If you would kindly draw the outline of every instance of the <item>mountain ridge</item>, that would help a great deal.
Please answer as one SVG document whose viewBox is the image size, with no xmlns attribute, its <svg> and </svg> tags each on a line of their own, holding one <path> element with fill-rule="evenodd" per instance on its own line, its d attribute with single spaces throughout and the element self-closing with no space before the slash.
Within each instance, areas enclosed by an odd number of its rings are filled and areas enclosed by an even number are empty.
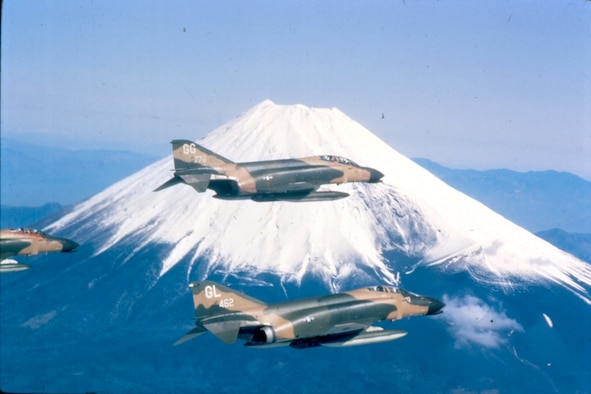
<svg viewBox="0 0 591 394">
<path fill-rule="evenodd" d="M 573 174 L 549 170 L 545 171 L 530 171 L 524 173 L 505 169 L 485 170 L 454 169 L 448 168 L 427 159 L 412 159 L 416 162 L 453 187 L 458 189 L 502 214 L 511 218 L 515 222 L 533 232 L 545 231 L 554 228 L 561 228 L 569 232 L 578 233 L 591 233 L 591 182 Z M 539 216 L 540 211 L 545 214 Z"/>
<path fill-rule="evenodd" d="M 75 204 L 104 188 L 153 162 L 158 157 L 145 154 L 122 150 L 80 150 L 66 144 L 61 148 L 38 145 L 33 142 L 23 142 L 3 135 L 0 146 L 2 162 L 0 180 L 2 205 L 15 206 L 34 206 L 44 204 L 50 201 L 66 205 Z"/>
<path fill-rule="evenodd" d="M 534 233 L 559 228 L 571 233 L 591 233 L 591 210 L 587 201 L 591 201 L 591 182 L 572 174 L 550 170 L 520 172 L 507 169 L 482 170 L 449 168 L 425 158 L 413 158 L 413 160 L 448 184 L 481 202 L 516 223 Z M 51 181 L 54 175 L 40 183 L 33 177 L 27 176 L 28 182 L 23 182 L 22 177 L 15 179 L 13 168 L 21 168 L 24 173 L 36 175 L 35 171 L 27 166 L 39 167 L 32 160 L 27 161 L 23 152 L 46 151 L 41 157 L 54 155 L 53 149 L 57 149 L 56 157 L 43 165 L 45 169 L 50 170 L 52 174 L 67 174 L 76 168 L 73 164 L 76 160 L 56 160 L 61 157 L 60 148 L 21 141 L 2 134 L 2 152 L 13 151 L 19 156 L 18 161 L 7 160 L 10 155 L 2 154 L 2 205 L 11 208 L 35 207 L 51 202 L 58 202 L 61 206 L 82 202 L 71 197 L 87 198 L 92 196 L 117 180 L 125 178 L 146 165 L 158 160 L 158 157 L 120 150 L 91 149 L 77 150 L 66 147 L 61 148 L 73 155 L 80 155 L 96 165 L 86 165 L 75 175 L 92 181 L 76 182 L 78 194 L 73 194 L 65 188 L 59 194 Z M 101 163 L 115 157 L 115 164 L 128 153 L 126 165 L 103 166 Z M 67 194 L 66 201 L 58 197 Z M 13 200 L 17 194 L 24 198 Z M 37 196 L 32 200 L 30 194 Z"/>
<path fill-rule="evenodd" d="M 340 155 L 381 170 L 385 175 L 383 185 L 345 184 L 335 188 L 352 194 L 349 198 L 329 204 L 315 203 L 297 204 L 237 202 L 230 203 L 211 199 L 211 195 L 198 195 L 189 187 L 178 186 L 155 193 L 151 192 L 169 176 L 172 165 L 168 156 L 75 206 L 66 216 L 46 228 L 54 232 L 68 227 L 67 235 L 82 242 L 99 242 L 96 255 L 116 246 L 122 246 L 130 236 L 136 241 L 132 254 L 152 242 L 169 244 L 171 248 L 161 263 L 160 278 L 186 257 L 193 263 L 203 256 L 210 261 L 207 273 L 219 270 L 250 275 L 254 272 L 273 272 L 300 283 L 306 273 L 311 272 L 320 277 L 334 290 L 340 288 L 344 279 L 353 274 L 380 276 L 390 283 L 395 283 L 399 267 L 383 258 L 385 253 L 396 251 L 413 257 L 421 264 L 442 264 L 448 269 L 464 270 L 508 288 L 522 282 L 549 280 L 563 283 L 590 304 L 587 287 L 591 282 L 591 274 L 585 264 L 512 223 L 479 202 L 450 187 L 435 176 L 397 152 L 359 124 L 336 109 L 309 108 L 302 105 L 280 106 L 266 100 L 210 133 L 199 142 L 233 161 L 249 161 L 329 153 Z"/>
</svg>

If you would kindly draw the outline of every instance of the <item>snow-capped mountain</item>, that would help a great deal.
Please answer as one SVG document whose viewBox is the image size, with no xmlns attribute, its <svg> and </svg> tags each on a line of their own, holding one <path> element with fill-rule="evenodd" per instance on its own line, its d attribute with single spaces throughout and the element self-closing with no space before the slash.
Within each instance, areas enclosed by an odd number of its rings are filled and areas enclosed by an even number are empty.
<svg viewBox="0 0 591 394">
<path fill-rule="evenodd" d="M 211 194 L 196 194 L 192 188 L 182 185 L 155 193 L 154 189 L 171 176 L 172 158 L 166 157 L 78 205 L 64 217 L 46 228 L 50 232 L 63 233 L 81 243 L 92 243 L 96 256 L 113 247 L 128 248 L 127 259 L 150 244 L 168 245 L 163 248 L 158 278 L 164 275 L 184 258 L 190 261 L 187 278 L 198 279 L 191 273 L 199 261 L 199 278 L 219 271 L 250 277 L 260 273 L 273 273 L 288 281 L 300 282 L 307 273 L 320 278 L 331 288 L 338 289 L 345 282 L 366 282 L 376 278 L 391 283 L 396 282 L 399 274 L 413 270 L 413 265 L 443 265 L 446 270 L 466 270 L 477 279 L 508 288 L 534 282 L 551 281 L 567 287 L 590 305 L 591 270 L 589 265 L 558 249 L 505 219 L 478 202 L 450 187 L 422 168 L 397 152 L 359 124 L 337 109 L 308 108 L 302 105 L 281 106 L 267 100 L 208 134 L 199 143 L 237 162 L 331 154 L 345 156 L 363 165 L 377 168 L 385 174 L 383 184 L 346 184 L 331 188 L 351 193 L 350 197 L 339 201 L 299 203 L 280 202 L 222 201 L 211 198 Z M 409 257 L 402 262 L 389 259 L 392 253 Z"/>
<path fill-rule="evenodd" d="M 337 109 L 315 109 L 300 105 L 280 106 L 267 100 L 208 134 L 198 143 L 236 162 L 330 154 L 339 155 L 384 172 L 384 183 L 331 185 L 329 189 L 351 193 L 346 199 L 317 202 L 281 202 L 225 201 L 212 198 L 213 192 L 197 193 L 187 185 L 177 185 L 159 192 L 152 191 L 172 176 L 172 156 L 166 157 L 70 209 L 62 218 L 44 227 L 48 232 L 75 240 L 81 245 L 75 253 L 29 257 L 30 271 L 0 276 L 0 389 L 6 392 L 121 392 L 157 393 L 312 392 L 316 393 L 385 391 L 398 392 L 589 392 L 591 388 L 591 311 L 591 266 L 559 250 L 450 187 L 403 156 Z M 194 325 L 189 282 L 205 278 L 222 281 L 270 303 L 387 282 L 400 282 L 406 289 L 443 300 L 446 304 L 441 315 L 378 324 L 410 332 L 402 340 L 347 349 L 318 348 L 299 351 L 288 348 L 255 350 L 237 345 L 229 346 L 208 334 L 180 346 L 171 345 Z"/>
</svg>

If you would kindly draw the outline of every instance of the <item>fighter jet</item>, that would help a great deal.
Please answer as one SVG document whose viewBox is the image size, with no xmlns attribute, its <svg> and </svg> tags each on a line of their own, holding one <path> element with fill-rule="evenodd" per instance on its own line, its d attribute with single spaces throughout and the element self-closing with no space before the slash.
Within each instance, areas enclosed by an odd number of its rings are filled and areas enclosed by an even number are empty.
<svg viewBox="0 0 591 394">
<path fill-rule="evenodd" d="M 371 325 L 378 321 L 395 320 L 411 316 L 439 314 L 444 306 L 442 302 L 430 297 L 421 296 L 399 288 L 387 286 L 373 286 L 342 293 L 272 304 L 268 304 L 212 281 L 200 281 L 191 284 L 196 317 L 196 326 L 173 345 L 178 345 L 209 331 L 226 344 L 234 344 L 238 338 L 246 341 L 246 347 L 265 348 L 284 346 L 301 349 L 319 346 L 344 347 L 384 342 L 398 339 L 406 335 L 406 331 L 385 329 Z"/>
<path fill-rule="evenodd" d="M 0 273 L 26 270 L 31 266 L 24 264 L 20 264 L 15 260 L 6 258 L 18 255 L 34 255 L 45 252 L 70 252 L 75 250 L 79 245 L 75 242 L 69 239 L 54 237 L 36 229 L 24 228 L 18 229 L 4 229 L 0 230 Z"/>
<path fill-rule="evenodd" d="M 289 159 L 236 163 L 215 153 L 196 143 L 186 140 L 172 140 L 172 147 L 175 170 L 174 177 L 156 189 L 158 191 L 180 183 L 188 184 L 200 193 L 210 189 L 216 192 L 215 198 L 230 200 L 239 199 L 250 199 L 256 201 L 299 201 L 332 200 L 347 197 L 348 193 L 333 191 L 317 191 L 320 186 L 326 184 L 338 184 L 350 182 L 362 182 L 375 183 L 380 181 L 384 174 L 372 168 L 361 166 L 346 158 L 332 155 L 326 155 L 295 159 Z"/>
</svg>

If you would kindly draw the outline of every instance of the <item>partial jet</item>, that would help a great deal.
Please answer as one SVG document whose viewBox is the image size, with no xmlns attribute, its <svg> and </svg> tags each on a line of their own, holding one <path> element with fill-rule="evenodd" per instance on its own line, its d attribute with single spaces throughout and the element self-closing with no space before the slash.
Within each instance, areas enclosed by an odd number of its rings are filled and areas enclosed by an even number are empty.
<svg viewBox="0 0 591 394">
<path fill-rule="evenodd" d="M 326 184 L 338 184 L 350 182 L 363 182 L 374 183 L 379 182 L 384 175 L 379 171 L 369 167 L 363 167 L 346 158 L 332 155 L 326 155 L 295 159 L 289 159 L 236 163 L 213 152 L 194 142 L 186 140 L 172 140 L 172 147 L 175 170 L 174 177 L 156 189 L 158 191 L 180 183 L 188 184 L 200 193 L 210 189 L 216 192 L 214 197 L 227 200 L 246 199 L 257 201 L 301 201 L 332 200 L 347 197 L 347 193 L 335 191 L 317 191 L 320 186 Z"/>
<path fill-rule="evenodd" d="M 34 255 L 47 252 L 73 252 L 79 245 L 75 242 L 65 238 L 60 238 L 51 236 L 39 230 L 27 228 L 20 228 L 18 229 L 4 229 L 0 230 L 0 273 L 20 271 L 29 269 L 30 265 L 24 264 L 20 264 L 15 260 L 7 258 L 18 255 Z"/>
<path fill-rule="evenodd" d="M 209 331 L 226 344 L 233 344 L 238 339 L 245 340 L 248 347 L 265 348 L 284 346 L 300 349 L 319 346 L 342 347 L 379 343 L 398 339 L 406 335 L 406 331 L 385 329 L 371 325 L 378 321 L 390 320 L 394 321 L 404 317 L 440 314 L 444 304 L 436 299 L 415 294 L 400 288 L 385 286 L 373 286 L 342 293 L 272 304 L 268 304 L 210 280 L 191 283 L 197 326 L 174 344 L 178 345 Z"/>
</svg>

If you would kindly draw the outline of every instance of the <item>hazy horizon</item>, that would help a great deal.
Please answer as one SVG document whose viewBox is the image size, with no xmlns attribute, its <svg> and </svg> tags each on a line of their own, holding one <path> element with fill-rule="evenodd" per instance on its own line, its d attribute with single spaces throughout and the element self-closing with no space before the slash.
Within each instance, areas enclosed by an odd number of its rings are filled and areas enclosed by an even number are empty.
<svg viewBox="0 0 591 394">
<path fill-rule="evenodd" d="M 148 152 L 166 152 L 168 141 L 174 138 L 196 139 L 267 98 L 281 105 L 302 104 L 312 107 L 336 107 L 406 156 L 427 158 L 447 166 L 459 168 L 568 171 L 591 180 L 591 123 L 587 108 L 591 95 L 591 2 L 566 0 L 533 2 L 425 2 L 407 1 L 368 4 L 363 2 L 263 2 L 157 2 L 148 8 L 136 0 L 123 3 L 63 1 L 51 2 L 4 1 L 2 7 L 1 131 L 8 134 L 38 133 L 75 147 L 120 147 Z"/>
</svg>

